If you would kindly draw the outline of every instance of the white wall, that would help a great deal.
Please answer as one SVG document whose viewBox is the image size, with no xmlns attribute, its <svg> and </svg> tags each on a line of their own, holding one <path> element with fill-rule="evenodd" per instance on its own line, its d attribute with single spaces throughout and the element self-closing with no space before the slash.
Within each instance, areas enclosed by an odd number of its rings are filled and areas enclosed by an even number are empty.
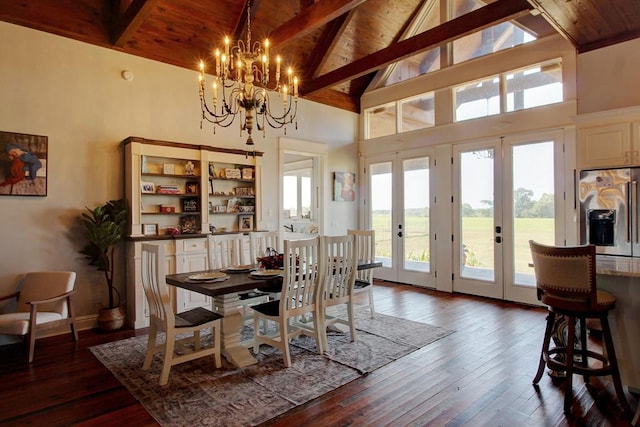
<svg viewBox="0 0 640 427">
<path fill-rule="evenodd" d="M 640 38 L 577 55 L 578 114 L 584 114 L 636 106 L 640 105 L 640 93 L 638 89 L 640 64 Z"/>
<path fill-rule="evenodd" d="M 78 272 L 76 310 L 80 316 L 95 314 L 105 300 L 104 278 L 89 266 L 77 251 L 82 245 L 75 221 L 86 205 L 92 207 L 107 200 L 121 197 L 123 193 L 123 161 L 119 143 L 129 136 L 231 148 L 244 148 L 246 133 L 241 139 L 237 126 L 215 130 L 205 122 L 201 131 L 196 71 L 171 66 L 6 23 L 0 21 L 0 130 L 48 136 L 48 197 L 1 196 L 0 222 L 4 224 L 0 254 L 0 294 L 12 292 L 21 273 L 37 270 L 73 270 Z M 326 143 L 330 146 L 328 163 L 335 161 L 340 168 L 356 170 L 356 144 L 358 115 L 312 102 L 300 101 L 298 130 L 289 127 L 287 135 L 295 138 Z M 254 135 L 257 151 L 263 151 L 263 215 L 270 210 L 277 213 L 278 138 L 283 132 L 269 129 L 265 140 L 260 133 Z M 328 214 L 351 225 L 357 220 L 355 203 Z M 134 80 L 126 82 L 119 74 L 125 69 L 133 72 Z M 118 288 L 125 289 L 121 279 Z"/>
</svg>

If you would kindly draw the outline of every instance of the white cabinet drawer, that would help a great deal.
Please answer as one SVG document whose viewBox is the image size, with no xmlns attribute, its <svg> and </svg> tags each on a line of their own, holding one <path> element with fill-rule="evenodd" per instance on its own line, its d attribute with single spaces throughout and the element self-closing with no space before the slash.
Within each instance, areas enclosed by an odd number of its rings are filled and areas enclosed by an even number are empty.
<svg viewBox="0 0 640 427">
<path fill-rule="evenodd" d="M 182 241 L 182 250 L 184 253 L 197 252 L 207 252 L 207 243 L 206 239 L 186 239 Z"/>
</svg>

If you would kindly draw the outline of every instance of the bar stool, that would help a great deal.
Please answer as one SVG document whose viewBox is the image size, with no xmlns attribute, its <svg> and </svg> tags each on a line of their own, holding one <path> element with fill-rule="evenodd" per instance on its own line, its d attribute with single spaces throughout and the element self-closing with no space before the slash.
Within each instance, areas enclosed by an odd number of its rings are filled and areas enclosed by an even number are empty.
<svg viewBox="0 0 640 427">
<path fill-rule="evenodd" d="M 569 413 L 572 400 L 572 378 L 574 373 L 584 377 L 584 381 L 588 384 L 590 376 L 602 376 L 611 375 L 618 400 L 627 415 L 631 412 L 623 390 L 608 320 L 608 312 L 615 307 L 616 300 L 613 294 L 596 288 L 595 257 L 595 246 L 556 247 L 543 245 L 529 240 L 536 278 L 538 300 L 549 306 L 546 327 L 538 370 L 533 382 L 535 386 L 542 377 L 545 365 L 555 371 L 565 371 L 567 380 L 564 402 L 564 413 Z M 602 326 L 602 335 L 606 351 L 601 354 L 587 349 L 586 318 L 598 318 Z M 568 324 L 567 346 L 549 347 L 557 314 L 566 316 Z M 575 348 L 576 341 L 575 330 L 576 320 L 580 321 L 579 349 Z M 574 350 L 581 358 L 574 358 Z M 589 360 L 596 361 L 590 367 Z"/>
</svg>

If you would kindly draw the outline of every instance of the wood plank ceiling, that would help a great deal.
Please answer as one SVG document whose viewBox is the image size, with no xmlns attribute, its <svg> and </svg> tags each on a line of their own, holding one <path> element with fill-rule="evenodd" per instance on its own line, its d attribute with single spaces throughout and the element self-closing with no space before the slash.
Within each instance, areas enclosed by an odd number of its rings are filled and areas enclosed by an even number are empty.
<svg viewBox="0 0 640 427">
<path fill-rule="evenodd" d="M 250 3 L 252 40 L 257 41 L 269 37 L 272 43 L 271 54 L 281 53 L 302 76 L 301 97 L 359 113 L 359 100 L 378 70 L 390 64 L 484 28 L 512 19 L 538 36 L 543 37 L 557 31 L 573 43 L 578 52 L 584 52 L 635 38 L 640 36 L 640 0 L 601 1 L 597 0 L 455 0 L 459 3 L 480 2 L 485 6 L 439 26 L 408 38 L 402 38 L 429 0 L 254 0 Z M 233 40 L 246 39 L 247 0 L 14 0 L 0 2 L 0 20 L 28 27 L 170 64 L 195 70 L 201 58 L 213 65 L 212 51 L 228 34 Z"/>
</svg>

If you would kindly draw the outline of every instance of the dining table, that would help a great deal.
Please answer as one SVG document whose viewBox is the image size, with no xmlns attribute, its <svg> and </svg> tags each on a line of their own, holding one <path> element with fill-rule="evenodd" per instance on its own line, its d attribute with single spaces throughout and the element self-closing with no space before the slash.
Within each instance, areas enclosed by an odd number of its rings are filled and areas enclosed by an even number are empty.
<svg viewBox="0 0 640 427">
<path fill-rule="evenodd" d="M 223 315 L 221 333 L 221 339 L 222 355 L 232 364 L 237 367 L 246 367 L 257 363 L 257 359 L 252 355 L 248 348 L 252 346 L 242 341 L 243 316 L 239 309 L 241 293 L 257 290 L 271 290 L 281 288 L 282 280 L 282 275 L 259 275 L 259 271 L 234 271 L 226 270 L 227 275 L 221 280 L 217 278 L 210 280 L 194 280 L 194 277 L 203 277 L 225 270 L 221 269 L 172 274 L 166 275 L 166 284 L 213 297 L 212 310 Z M 358 262 L 358 270 L 381 267 L 383 262 Z"/>
</svg>

